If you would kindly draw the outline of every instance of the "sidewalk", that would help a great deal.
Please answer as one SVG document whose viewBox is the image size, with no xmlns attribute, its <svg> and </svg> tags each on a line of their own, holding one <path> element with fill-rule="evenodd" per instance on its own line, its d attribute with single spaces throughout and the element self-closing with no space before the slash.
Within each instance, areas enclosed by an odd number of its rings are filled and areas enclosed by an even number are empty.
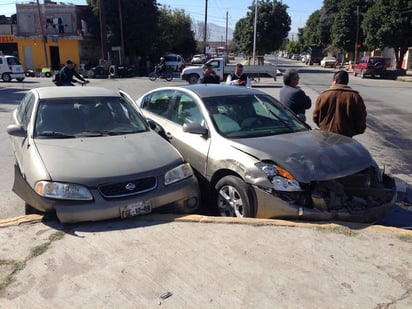
<svg viewBox="0 0 412 309">
<path fill-rule="evenodd" d="M 67 226 L 63 227 L 56 221 L 42 221 L 40 216 L 33 215 L 0 222 L 0 238 L 2 242 L 0 254 L 0 308 L 160 308 L 287 308 L 374 308 L 381 307 L 412 308 L 412 231 L 391 228 L 354 224 L 310 224 L 278 220 L 238 219 L 192 215 L 187 216 L 153 215 L 138 217 L 128 220 L 116 220 Z"/>
</svg>

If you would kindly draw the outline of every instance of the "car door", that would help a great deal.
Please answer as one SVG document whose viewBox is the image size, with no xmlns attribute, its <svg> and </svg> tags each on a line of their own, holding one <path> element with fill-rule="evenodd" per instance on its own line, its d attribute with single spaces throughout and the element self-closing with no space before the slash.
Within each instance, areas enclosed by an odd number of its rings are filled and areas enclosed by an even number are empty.
<svg viewBox="0 0 412 309">
<path fill-rule="evenodd" d="M 187 162 L 191 164 L 193 168 L 201 174 L 205 174 L 207 163 L 207 156 L 210 145 L 210 139 L 208 135 L 193 134 L 183 131 L 183 123 L 196 123 L 204 125 L 204 116 L 198 103 L 194 97 L 189 94 L 182 91 L 175 91 L 172 98 L 170 90 L 162 90 L 154 93 L 143 99 L 142 106 L 147 116 L 161 126 L 162 130 L 161 134 L 180 152 Z M 164 113 L 163 100 L 167 100 L 168 109 Z"/>
<path fill-rule="evenodd" d="M 31 139 L 29 135 L 29 126 L 30 122 L 35 120 L 33 115 L 33 111 L 35 100 L 36 99 L 32 92 L 28 92 L 21 102 L 16 112 L 14 122 L 22 126 L 26 130 L 27 134 L 25 137 L 21 137 L 15 136 L 12 137 L 12 143 L 13 149 L 15 153 L 16 160 L 20 168 L 23 169 L 25 163 L 24 161 L 26 150 L 31 147 L 29 144 Z"/>
</svg>

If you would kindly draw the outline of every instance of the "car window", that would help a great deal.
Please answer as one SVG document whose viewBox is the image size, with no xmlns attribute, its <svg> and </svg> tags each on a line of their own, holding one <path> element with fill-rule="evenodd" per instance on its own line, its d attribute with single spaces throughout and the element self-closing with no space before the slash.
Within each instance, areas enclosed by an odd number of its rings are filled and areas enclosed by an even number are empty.
<svg viewBox="0 0 412 309">
<path fill-rule="evenodd" d="M 177 97 L 176 102 L 171 113 L 171 120 L 181 125 L 185 123 L 197 123 L 202 124 L 203 120 L 200 109 L 196 104 L 192 97 L 185 94 L 179 94 Z"/>
<path fill-rule="evenodd" d="M 49 138 L 66 137 L 73 137 L 80 136 L 85 137 L 90 136 L 115 135 L 136 133 L 140 132 L 147 131 L 148 127 L 135 108 L 135 107 L 121 97 L 96 97 L 92 98 L 65 98 L 41 100 L 38 108 L 35 126 L 35 137 Z"/>
<path fill-rule="evenodd" d="M 30 121 L 35 100 L 35 99 L 34 95 L 30 92 L 25 95 L 19 106 L 17 114 L 17 118 L 20 124 L 26 129 L 27 129 L 28 124 Z"/>
<path fill-rule="evenodd" d="M 281 104 L 271 97 L 266 95 L 260 95 L 251 94 L 247 95 L 214 97 L 204 98 L 203 100 L 217 131 L 222 135 L 227 137 L 238 138 L 254 137 L 290 133 L 300 131 L 309 130 L 304 124 L 294 117 L 293 113 L 286 109 Z"/>
<path fill-rule="evenodd" d="M 142 108 L 153 113 L 158 114 L 156 115 L 166 116 L 173 97 L 175 92 L 173 91 L 167 90 L 165 91 L 160 91 L 148 96 L 145 98 L 143 103 Z"/>
<path fill-rule="evenodd" d="M 7 60 L 8 65 L 21 65 L 18 59 L 14 57 L 8 57 Z"/>
</svg>

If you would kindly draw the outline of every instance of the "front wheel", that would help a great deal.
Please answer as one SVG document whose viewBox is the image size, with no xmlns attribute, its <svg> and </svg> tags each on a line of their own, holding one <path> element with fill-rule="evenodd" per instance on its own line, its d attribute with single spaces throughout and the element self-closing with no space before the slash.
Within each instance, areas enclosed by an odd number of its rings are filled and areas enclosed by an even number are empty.
<svg viewBox="0 0 412 309">
<path fill-rule="evenodd" d="M 166 81 L 171 81 L 173 79 L 173 75 L 169 72 L 167 72 L 166 74 L 165 72 L 165 77 Z"/>
<path fill-rule="evenodd" d="M 198 83 L 199 76 L 195 74 L 191 74 L 188 78 L 189 85 L 190 84 L 194 84 Z"/>
<path fill-rule="evenodd" d="M 11 75 L 8 73 L 4 73 L 2 76 L 2 80 L 5 82 L 10 82 L 11 80 Z"/>
<path fill-rule="evenodd" d="M 151 72 L 150 74 L 149 72 L 148 78 L 149 76 L 149 80 L 154 81 L 156 80 L 158 76 L 156 72 Z"/>
<path fill-rule="evenodd" d="M 233 176 L 226 176 L 219 180 L 215 187 L 217 195 L 216 198 L 217 206 L 220 216 L 235 217 L 256 217 L 255 205 L 255 201 L 253 191 L 253 189 L 241 179 L 237 177 Z"/>
</svg>

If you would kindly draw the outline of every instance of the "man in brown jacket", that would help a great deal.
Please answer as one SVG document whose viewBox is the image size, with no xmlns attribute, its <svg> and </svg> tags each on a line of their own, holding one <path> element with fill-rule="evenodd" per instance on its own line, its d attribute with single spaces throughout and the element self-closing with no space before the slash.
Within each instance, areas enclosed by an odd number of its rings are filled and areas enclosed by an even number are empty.
<svg viewBox="0 0 412 309">
<path fill-rule="evenodd" d="M 362 134 L 366 128 L 366 118 L 367 114 L 365 105 L 363 100 L 359 93 L 348 86 L 349 78 L 347 71 L 339 71 L 334 74 L 332 85 L 329 89 L 322 91 L 316 101 L 313 113 L 313 120 L 319 127 L 322 130 L 333 132 L 351 137 L 358 134 Z"/>
</svg>

